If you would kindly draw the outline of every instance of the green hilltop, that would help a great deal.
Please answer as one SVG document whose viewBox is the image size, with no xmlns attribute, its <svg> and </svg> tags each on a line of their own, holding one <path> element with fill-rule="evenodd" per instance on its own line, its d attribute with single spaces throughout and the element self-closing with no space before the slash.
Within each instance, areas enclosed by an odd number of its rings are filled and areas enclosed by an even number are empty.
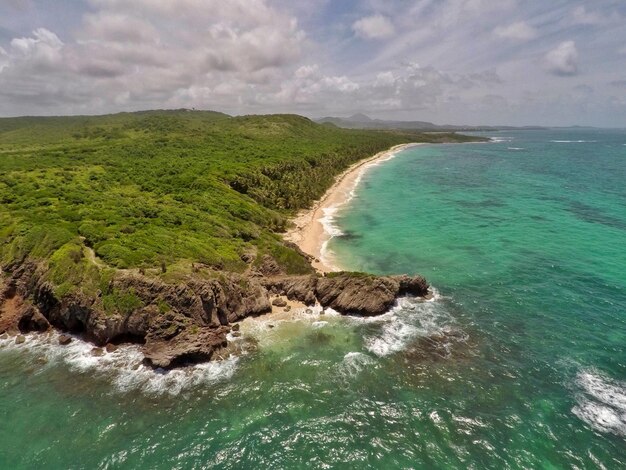
<svg viewBox="0 0 626 470">
<path fill-rule="evenodd" d="M 134 269 L 175 282 L 200 267 L 206 270 L 242 272 L 269 255 L 288 273 L 306 273 L 312 270 L 305 257 L 282 240 L 280 233 L 287 229 L 289 217 L 322 196 L 337 175 L 355 162 L 397 144 L 409 142 L 447 142 L 473 139 L 455 134 L 352 130 L 317 124 L 299 115 L 230 116 L 209 111 L 172 110 L 129 113 L 101 116 L 0 118 L 0 265 L 9 266 L 32 260 L 44 263 L 48 278 L 62 294 L 79 289 L 96 289 L 102 279 L 118 269 Z"/>
</svg>

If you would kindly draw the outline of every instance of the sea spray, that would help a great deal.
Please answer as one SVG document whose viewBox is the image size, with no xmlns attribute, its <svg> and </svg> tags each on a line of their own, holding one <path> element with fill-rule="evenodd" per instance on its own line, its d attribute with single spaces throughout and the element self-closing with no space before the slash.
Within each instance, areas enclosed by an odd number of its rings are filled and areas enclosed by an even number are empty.
<svg viewBox="0 0 626 470">
<path fill-rule="evenodd" d="M 153 369 L 142 364 L 143 356 L 139 345 L 122 345 L 112 352 L 101 351 L 98 355 L 94 354 L 94 346 L 76 337 L 66 346 L 59 345 L 59 333 L 53 331 L 45 334 L 37 333 L 25 335 L 25 342 L 17 345 L 14 338 L 0 339 L 0 351 L 23 353 L 30 354 L 38 367 L 48 367 L 62 363 L 66 365 L 71 372 L 82 374 L 88 374 L 109 381 L 117 392 L 129 392 L 135 390 L 152 395 L 170 394 L 175 395 L 198 386 L 210 385 L 231 378 L 236 369 L 239 358 L 235 356 L 219 361 L 215 361 L 167 371 Z"/>
<path fill-rule="evenodd" d="M 577 387 L 576 393 L 577 405 L 571 410 L 574 414 L 598 431 L 614 433 L 626 437 L 626 382 L 621 382 L 613 379 L 595 369 L 584 369 L 577 374 L 575 382 Z"/>
</svg>

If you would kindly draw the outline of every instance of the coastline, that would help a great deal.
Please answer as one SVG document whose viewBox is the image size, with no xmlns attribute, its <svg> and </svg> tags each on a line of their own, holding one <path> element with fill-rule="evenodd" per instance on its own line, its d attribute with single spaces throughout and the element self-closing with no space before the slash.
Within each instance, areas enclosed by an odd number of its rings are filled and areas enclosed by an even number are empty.
<svg viewBox="0 0 626 470">
<path fill-rule="evenodd" d="M 319 272 L 324 273 L 338 271 L 341 269 L 332 260 L 328 259 L 325 248 L 329 240 L 337 234 L 333 234 L 332 229 L 329 223 L 334 212 L 351 200 L 354 190 L 358 185 L 365 170 L 372 166 L 392 158 L 398 153 L 408 148 L 426 144 L 422 143 L 409 143 L 394 146 L 373 156 L 355 163 L 337 177 L 335 182 L 319 200 L 314 203 L 312 207 L 299 213 L 292 221 L 296 225 L 285 233 L 284 239 L 295 244 L 305 253 L 313 257 L 311 264 Z"/>
<path fill-rule="evenodd" d="M 349 273 L 340 273 L 332 278 L 324 276 L 326 272 L 340 270 L 324 257 L 326 243 L 333 237 L 332 214 L 351 199 L 364 171 L 369 167 L 392 158 L 401 151 L 420 143 L 398 145 L 357 162 L 341 173 L 323 197 L 308 210 L 299 214 L 295 221 L 296 226 L 284 236 L 313 258 L 311 265 L 318 270 L 316 274 L 255 277 L 237 273 L 224 273 L 218 278 L 200 280 L 191 278 L 184 286 L 171 284 L 133 272 L 120 273 L 109 281 L 109 292 L 131 292 L 136 305 L 125 311 L 107 312 L 104 303 L 81 291 L 66 296 L 62 305 L 56 299 L 53 287 L 41 275 L 40 263 L 35 260 L 28 260 L 12 269 L 6 278 L 0 278 L 0 341 L 8 340 L 17 345 L 30 341 L 24 334 L 32 332 L 56 332 L 48 342 L 65 347 L 73 342 L 81 346 L 81 358 L 106 357 L 120 345 L 129 343 L 128 337 L 143 345 L 137 350 L 143 358 L 132 366 L 134 371 L 138 364 L 157 370 L 171 370 L 224 357 L 233 352 L 231 343 L 240 336 L 238 323 L 244 321 L 241 328 L 273 328 L 277 322 L 299 318 L 321 322 L 319 307 L 343 315 L 378 316 L 388 312 L 400 296 L 428 297 L 429 285 L 422 276 L 354 276 Z M 89 304 L 87 318 L 64 312 L 81 312 Z M 159 308 L 167 308 L 167 315 L 154 315 Z M 38 292 L 38 301 L 32 292 Z M 258 318 L 256 323 L 248 318 Z"/>
</svg>

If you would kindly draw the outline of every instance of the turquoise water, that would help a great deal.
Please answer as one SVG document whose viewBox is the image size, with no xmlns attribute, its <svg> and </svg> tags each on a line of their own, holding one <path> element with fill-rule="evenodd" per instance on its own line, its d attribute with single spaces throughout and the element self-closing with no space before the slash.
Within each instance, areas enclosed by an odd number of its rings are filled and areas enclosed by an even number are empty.
<svg viewBox="0 0 626 470">
<path fill-rule="evenodd" d="M 90 357 L 90 347 L 75 341 L 69 348 L 53 347 L 54 339 L 32 336 L 23 347 L 0 341 L 0 468 L 624 468 L 626 459 L 626 133 L 616 131 L 557 130 L 497 133 L 498 143 L 413 147 L 365 173 L 352 201 L 340 211 L 335 222 L 344 234 L 328 244 L 341 266 L 380 273 L 420 272 L 436 287 L 437 295 L 431 303 L 406 300 L 383 318 L 367 320 L 312 313 L 292 322 L 252 322 L 243 328 L 247 353 L 224 362 L 160 375 L 136 366 L 141 355 L 132 347 L 101 358 Z"/>
</svg>

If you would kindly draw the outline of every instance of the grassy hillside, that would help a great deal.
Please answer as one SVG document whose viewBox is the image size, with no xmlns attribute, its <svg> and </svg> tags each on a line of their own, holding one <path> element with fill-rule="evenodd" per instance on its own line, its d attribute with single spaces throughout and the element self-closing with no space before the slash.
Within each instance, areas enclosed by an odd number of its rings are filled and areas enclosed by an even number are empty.
<svg viewBox="0 0 626 470">
<path fill-rule="evenodd" d="M 289 273 L 309 272 L 309 265 L 298 253 L 283 244 L 278 233 L 286 228 L 288 217 L 321 196 L 337 174 L 356 161 L 400 142 L 463 139 L 459 136 L 347 130 L 316 124 L 304 117 L 289 115 L 230 117 L 220 113 L 179 110 L 132 113 L 93 117 L 0 118 L 0 264 L 7 265 L 28 258 L 48 260 L 50 279 L 65 293 L 78 285 L 94 287 L 103 273 L 115 269 L 138 269 L 165 277 L 190 272 L 193 264 L 240 272 L 248 267 L 242 258 L 260 260 L 269 253 Z"/>
</svg>

